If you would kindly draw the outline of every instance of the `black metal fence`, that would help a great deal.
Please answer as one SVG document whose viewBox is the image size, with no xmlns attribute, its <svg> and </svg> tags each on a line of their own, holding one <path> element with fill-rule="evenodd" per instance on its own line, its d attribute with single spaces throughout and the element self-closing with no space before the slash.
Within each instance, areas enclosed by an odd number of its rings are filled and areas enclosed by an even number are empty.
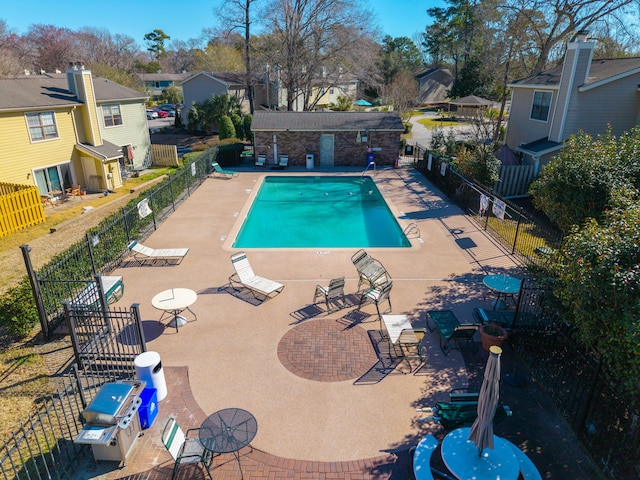
<svg viewBox="0 0 640 480">
<path fill-rule="evenodd" d="M 543 264 L 549 260 L 551 254 L 561 243 L 563 236 L 561 232 L 550 225 L 543 224 L 531 213 L 507 199 L 502 198 L 487 188 L 477 184 L 459 174 L 452 165 L 450 158 L 425 150 L 417 144 L 414 149 L 414 166 L 458 205 L 485 230 L 496 238 L 527 264 Z"/>
<path fill-rule="evenodd" d="M 83 427 L 81 414 L 105 383 L 132 379 L 135 373 L 132 362 L 127 370 L 125 364 L 116 370 L 101 368 L 97 371 L 86 369 L 82 372 L 73 366 L 69 374 L 57 378 L 58 384 L 57 392 L 44 400 L 27 421 L 22 424 L 0 448 L 0 478 L 7 480 L 57 480 L 68 479 L 84 465 L 92 455 L 90 446 L 75 444 L 73 440 L 77 437 Z"/>
<path fill-rule="evenodd" d="M 23 244 L 22 248 L 28 275 L 33 289 L 43 334 L 49 339 L 53 331 L 64 321 L 63 302 L 76 296 L 81 289 L 97 275 L 112 271 L 129 253 L 127 246 L 131 240 L 144 240 L 201 184 L 211 170 L 211 163 L 217 157 L 218 149 L 214 147 L 205 152 L 190 164 L 167 176 L 165 180 L 140 194 L 138 198 L 130 202 L 118 212 L 108 217 L 97 226 L 87 231 L 84 239 L 56 257 L 38 271 L 33 268 L 29 256 L 30 248 Z M 151 212 L 144 217 L 140 212 L 146 205 Z M 84 280 L 84 284 L 77 281 Z"/>
<path fill-rule="evenodd" d="M 520 292 L 511 342 L 528 367 L 532 378 L 556 405 L 606 477 L 618 480 L 637 480 L 640 467 L 640 401 L 636 392 L 629 392 L 609 373 L 605 362 L 582 344 L 575 331 L 563 319 L 563 310 L 555 301 L 544 279 L 535 278 L 530 271 Z M 451 167 L 450 160 L 415 145 L 413 157 L 414 166 L 487 231 L 528 265 L 543 265 L 550 260 L 554 250 L 560 246 L 563 237 L 559 231 L 542 222 L 519 206 L 464 178 Z"/>
</svg>

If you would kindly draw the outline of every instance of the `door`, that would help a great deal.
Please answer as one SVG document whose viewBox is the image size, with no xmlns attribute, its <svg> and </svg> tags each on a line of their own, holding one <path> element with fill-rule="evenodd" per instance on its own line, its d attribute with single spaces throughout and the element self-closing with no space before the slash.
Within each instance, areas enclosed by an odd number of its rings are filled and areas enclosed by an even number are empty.
<svg viewBox="0 0 640 480">
<path fill-rule="evenodd" d="M 334 135 L 330 134 L 324 134 L 320 136 L 320 166 L 334 166 Z"/>
</svg>

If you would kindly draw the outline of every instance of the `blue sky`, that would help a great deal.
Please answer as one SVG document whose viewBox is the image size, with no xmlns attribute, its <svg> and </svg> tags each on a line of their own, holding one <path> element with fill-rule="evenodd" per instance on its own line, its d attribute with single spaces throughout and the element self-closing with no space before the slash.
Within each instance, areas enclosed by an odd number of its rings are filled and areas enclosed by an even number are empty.
<svg viewBox="0 0 640 480">
<path fill-rule="evenodd" d="M 0 19 L 5 21 L 8 28 L 20 34 L 25 34 L 31 24 L 50 24 L 75 30 L 86 26 L 107 29 L 111 34 L 122 33 L 133 38 L 141 47 L 144 42 L 144 35 L 156 29 L 161 29 L 173 39 L 186 40 L 198 37 L 203 28 L 214 26 L 215 21 L 214 0 L 186 0 L 180 3 L 173 0 L 155 0 L 151 1 L 129 0 L 110 0 L 106 2 L 97 2 L 82 0 L 66 0 L 62 2 L 53 2 L 49 0 L 22 0 L 16 1 L 4 0 L 0 9 Z M 373 20 L 380 26 L 383 32 L 393 37 L 406 36 L 413 39 L 414 35 L 422 32 L 430 21 L 426 13 L 427 8 L 444 5 L 444 0 L 362 0 L 376 14 Z M 365 29 L 371 22 L 367 19 L 362 19 Z"/>
</svg>

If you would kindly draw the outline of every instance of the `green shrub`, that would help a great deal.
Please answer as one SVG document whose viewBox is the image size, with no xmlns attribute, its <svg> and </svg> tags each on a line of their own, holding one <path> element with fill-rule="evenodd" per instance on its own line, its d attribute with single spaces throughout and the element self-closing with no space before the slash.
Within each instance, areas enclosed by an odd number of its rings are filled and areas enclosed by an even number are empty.
<svg viewBox="0 0 640 480">
<path fill-rule="evenodd" d="M 221 117 L 219 131 L 219 136 L 220 140 L 223 140 L 229 138 L 235 137 L 236 135 L 235 129 L 232 121 L 230 117 L 226 115 Z"/>
<path fill-rule="evenodd" d="M 243 126 L 244 138 L 252 143 L 253 143 L 253 135 L 251 129 L 252 120 L 252 116 L 251 114 L 247 114 L 243 116 Z"/>
<path fill-rule="evenodd" d="M 243 130 L 243 124 L 241 116 L 235 113 L 233 113 L 230 117 L 235 129 L 235 135 L 237 138 L 244 139 L 245 137 Z"/>
<path fill-rule="evenodd" d="M 30 284 L 27 277 L 24 277 L 18 285 L 9 289 L 5 294 L 0 297 L 0 326 L 5 329 L 10 334 L 20 338 L 27 336 L 38 322 L 38 315 Z"/>
</svg>

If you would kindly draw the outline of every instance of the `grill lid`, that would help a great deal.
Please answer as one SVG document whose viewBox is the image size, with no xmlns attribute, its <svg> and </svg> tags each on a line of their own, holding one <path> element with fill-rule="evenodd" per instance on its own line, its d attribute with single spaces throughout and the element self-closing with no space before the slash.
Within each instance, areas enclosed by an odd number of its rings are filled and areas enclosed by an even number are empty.
<svg viewBox="0 0 640 480">
<path fill-rule="evenodd" d="M 106 424 L 112 425 L 117 422 L 117 416 L 120 410 L 134 389 L 134 385 L 126 383 L 107 383 L 101 389 L 89 405 L 83 412 L 83 416 L 87 422 Z"/>
</svg>

